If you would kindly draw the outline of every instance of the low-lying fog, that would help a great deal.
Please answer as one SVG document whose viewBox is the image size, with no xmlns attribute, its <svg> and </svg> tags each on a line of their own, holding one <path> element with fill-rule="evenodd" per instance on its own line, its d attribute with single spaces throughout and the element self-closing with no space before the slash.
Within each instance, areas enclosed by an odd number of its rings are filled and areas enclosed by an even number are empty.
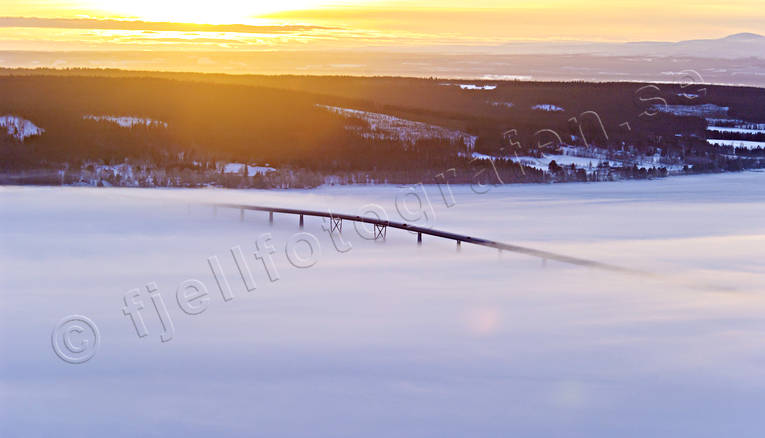
<svg viewBox="0 0 765 438">
<path fill-rule="evenodd" d="M 333 436 L 540 436 L 760 436 L 765 395 L 765 173 L 752 172 L 597 184 L 506 185 L 479 195 L 468 186 L 454 186 L 447 206 L 436 185 L 410 191 L 394 186 L 324 187 L 316 190 L 272 191 L 0 187 L 0 435 L 5 436 Z M 359 214 L 368 203 L 380 205 L 392 220 L 412 223 L 422 204 L 432 227 L 648 271 L 651 277 L 615 274 L 488 249 L 425 236 L 421 247 L 409 232 L 388 229 L 386 243 L 365 240 L 346 221 L 339 253 L 319 219 L 307 217 L 302 231 L 295 216 L 276 215 L 271 226 L 267 214 L 220 209 L 215 212 L 204 202 L 235 202 Z M 88 316 L 98 327 L 101 343 L 93 358 L 82 364 L 67 364 L 52 351 L 51 333 L 59 320 L 72 314 Z M 196 316 L 184 313 L 175 292 L 190 278 L 202 283 L 209 294 L 195 304 L 208 306 Z M 299 269 L 289 262 L 284 245 L 300 231 L 317 236 L 321 252 L 310 259 L 306 242 L 297 243 L 291 257 L 316 264 Z M 123 299 L 138 288 L 146 336 L 140 338 Z M 271 232 L 274 249 L 272 272 L 254 255 L 257 238 Z M 257 288 L 248 293 L 230 249 L 240 246 Z M 216 255 L 231 290 L 225 301 L 209 265 Z M 156 282 L 154 302 L 144 286 Z"/>
</svg>

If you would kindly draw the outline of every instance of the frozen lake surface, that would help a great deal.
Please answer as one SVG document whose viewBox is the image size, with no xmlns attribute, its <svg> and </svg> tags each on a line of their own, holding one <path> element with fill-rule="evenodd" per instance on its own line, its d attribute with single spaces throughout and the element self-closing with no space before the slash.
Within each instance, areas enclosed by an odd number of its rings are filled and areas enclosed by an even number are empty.
<svg viewBox="0 0 765 438">
<path fill-rule="evenodd" d="M 386 243 L 364 240 L 345 222 L 342 235 L 353 248 L 339 253 L 318 218 L 306 218 L 304 232 L 316 235 L 322 248 L 314 266 L 300 269 L 289 263 L 284 246 L 298 230 L 298 218 L 278 215 L 270 226 L 267 213 L 247 212 L 242 222 L 236 210 L 213 210 L 202 202 L 237 202 L 353 213 L 374 202 L 393 220 L 404 221 L 396 210 L 416 210 L 418 198 L 395 186 L 324 187 L 316 190 L 272 191 L 0 187 L 0 436 L 52 436 L 391 437 L 535 437 L 762 436 L 765 416 L 765 173 L 752 172 L 595 184 L 507 185 L 477 195 L 469 186 L 453 186 L 455 204 L 448 208 L 435 185 L 419 193 L 432 227 L 649 271 L 654 277 L 615 274 L 481 248 L 425 236 L 421 247 L 410 233 L 389 229 Z M 50 334 L 59 320 L 72 313 L 88 316 L 98 327 L 101 345 L 89 362 L 68 365 L 53 353 Z M 209 290 L 207 308 L 197 316 L 184 313 L 175 295 L 180 283 L 195 278 Z M 278 280 L 272 282 L 263 263 L 253 256 L 256 238 L 271 232 Z M 147 336 L 139 337 L 130 317 L 123 313 L 125 295 L 140 288 Z M 258 287 L 248 293 L 231 252 L 239 245 Z M 145 286 L 155 282 L 174 329 L 164 328 Z M 232 291 L 226 302 L 207 263 L 216 255 Z"/>
</svg>

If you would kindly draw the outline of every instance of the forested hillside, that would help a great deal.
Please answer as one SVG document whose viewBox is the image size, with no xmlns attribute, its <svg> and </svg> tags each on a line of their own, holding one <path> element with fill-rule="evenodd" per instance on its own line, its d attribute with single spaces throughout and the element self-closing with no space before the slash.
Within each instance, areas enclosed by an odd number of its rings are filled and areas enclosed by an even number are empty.
<svg viewBox="0 0 765 438">
<path fill-rule="evenodd" d="M 7 116 L 6 129 L 0 126 L 0 164 L 5 174 L 46 170 L 79 170 L 98 167 L 129 163 L 147 175 L 153 170 L 162 170 L 161 181 L 156 174 L 149 183 L 191 185 L 210 183 L 240 184 L 226 176 L 225 162 L 266 166 L 274 172 L 243 176 L 242 184 L 273 185 L 274 178 L 297 173 L 311 176 L 304 185 L 317 185 L 333 175 L 341 182 L 432 182 L 433 176 L 448 169 L 467 170 L 491 159 L 491 172 L 504 181 L 586 180 L 662 176 L 674 170 L 695 171 L 733 170 L 759 166 L 764 149 L 757 144 L 765 134 L 759 124 L 765 120 L 765 90 L 703 85 L 611 83 L 559 83 L 390 78 L 271 76 L 241 76 L 79 70 L 71 71 L 4 71 L 0 78 L 0 116 Z M 193 171 L 197 176 L 189 183 L 172 172 Z M 715 145 L 707 140 L 713 131 L 716 139 L 734 143 Z M 456 172 L 459 180 L 468 180 L 476 172 Z M 20 125 L 40 128 L 20 136 Z M 736 147 L 744 140 L 747 147 Z"/>
</svg>

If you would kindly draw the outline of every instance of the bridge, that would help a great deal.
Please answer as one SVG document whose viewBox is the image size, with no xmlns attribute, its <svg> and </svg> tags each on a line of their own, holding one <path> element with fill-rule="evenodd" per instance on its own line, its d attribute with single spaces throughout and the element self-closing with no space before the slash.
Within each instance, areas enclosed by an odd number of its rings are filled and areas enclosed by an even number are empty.
<svg viewBox="0 0 765 438">
<path fill-rule="evenodd" d="M 458 248 L 463 243 L 477 245 L 539 258 L 544 262 L 551 260 L 568 264 L 593 268 L 609 271 L 638 275 L 650 275 L 648 272 L 566 255 L 470 236 L 404 223 L 374 218 L 331 212 L 254 205 L 219 203 L 210 204 L 216 212 L 218 208 L 240 209 L 240 220 L 244 220 L 245 211 L 269 212 L 269 222 L 273 223 L 275 214 L 285 214 L 299 216 L 299 227 L 303 229 L 305 216 L 327 218 L 330 222 L 330 232 L 342 232 L 343 220 L 374 225 L 374 240 L 385 240 L 388 228 L 404 230 L 416 233 L 418 244 L 422 244 L 423 235 L 427 235 L 456 241 Z"/>
</svg>

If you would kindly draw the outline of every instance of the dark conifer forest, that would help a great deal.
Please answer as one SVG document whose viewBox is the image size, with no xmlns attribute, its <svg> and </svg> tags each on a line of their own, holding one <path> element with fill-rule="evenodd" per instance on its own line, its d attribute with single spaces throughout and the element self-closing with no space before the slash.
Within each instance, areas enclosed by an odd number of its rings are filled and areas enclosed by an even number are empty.
<svg viewBox="0 0 765 438">
<path fill-rule="evenodd" d="M 709 145 L 707 138 L 757 142 L 765 141 L 763 129 L 708 131 L 708 125 L 765 127 L 765 89 L 689 84 L 667 84 L 483 81 L 375 77 L 239 76 L 87 70 L 54 71 L 38 70 L 5 70 L 0 75 L 0 115 L 26 119 L 44 131 L 22 139 L 0 126 L 0 169 L 5 183 L 91 183 L 194 186 L 212 184 L 239 187 L 311 187 L 331 180 L 341 183 L 399 183 L 430 182 L 447 171 L 457 182 L 475 182 L 476 178 L 509 182 L 592 181 L 607 179 L 660 177 L 680 167 L 685 172 L 731 171 L 762 166 L 764 149 Z M 367 113 L 380 114 L 459 134 L 454 136 L 381 135 Z M 592 158 L 593 166 L 529 166 L 516 157 L 559 156 L 564 151 Z M 224 163 L 244 163 L 273 169 L 272 173 L 250 174 L 246 169 L 234 175 L 221 171 Z M 100 167 L 128 164 L 136 173 L 129 183 L 122 175 L 98 173 Z M 124 126 L 98 118 L 103 116 L 137 118 L 154 122 Z M 657 157 L 649 167 L 639 157 Z M 356 110 L 366 113 L 343 112 L 329 108 Z M 486 88 L 464 89 L 460 83 Z"/>
</svg>

